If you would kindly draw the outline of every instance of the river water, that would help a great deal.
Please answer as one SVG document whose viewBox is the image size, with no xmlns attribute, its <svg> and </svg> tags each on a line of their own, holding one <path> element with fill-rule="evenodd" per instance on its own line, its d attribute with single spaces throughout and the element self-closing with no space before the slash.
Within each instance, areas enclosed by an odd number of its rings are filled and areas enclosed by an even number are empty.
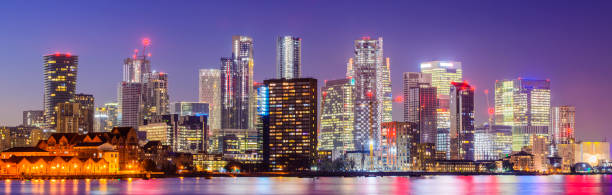
<svg viewBox="0 0 612 195">
<path fill-rule="evenodd" d="M 553 176 L 441 176 L 415 177 L 334 177 L 308 178 L 282 177 L 258 177 L 214 178 L 210 179 L 200 178 L 165 178 L 146 180 L 139 179 L 63 180 L 32 180 L 28 181 L 12 180 L 6 180 L 0 184 L 0 194 L 3 190 L 7 194 L 175 194 L 272 194 L 412 194 L 553 194 L 612 194 L 612 175 L 555 175 Z"/>
</svg>

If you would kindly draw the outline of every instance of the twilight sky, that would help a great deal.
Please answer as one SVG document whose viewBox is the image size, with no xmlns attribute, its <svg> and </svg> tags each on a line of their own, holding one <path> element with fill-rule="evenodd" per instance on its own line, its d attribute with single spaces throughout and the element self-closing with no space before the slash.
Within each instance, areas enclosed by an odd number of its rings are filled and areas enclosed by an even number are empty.
<svg viewBox="0 0 612 195">
<path fill-rule="evenodd" d="M 57 52 L 70 52 L 80 57 L 77 92 L 94 94 L 98 105 L 116 100 L 117 85 L 121 78 L 122 60 L 131 55 L 133 49 L 140 48 L 140 39 L 147 37 L 152 40 L 152 68 L 169 74 L 169 86 L 171 101 L 196 101 L 198 68 L 219 68 L 219 57 L 231 55 L 231 35 L 253 36 L 255 51 L 255 80 L 260 81 L 275 76 L 275 38 L 280 35 L 295 35 L 303 38 L 303 75 L 322 80 L 344 78 L 347 59 L 352 56 L 353 40 L 363 36 L 384 37 L 384 54 L 390 58 L 394 98 L 402 94 L 401 73 L 411 71 L 419 71 L 419 62 L 431 60 L 455 60 L 463 62 L 464 78 L 476 87 L 476 111 L 478 124 L 487 120 L 485 89 L 493 90 L 495 80 L 510 79 L 519 77 L 551 79 L 552 105 L 570 104 L 577 107 L 577 135 L 578 140 L 612 138 L 610 123 L 612 88 L 612 20 L 612 1 L 536 1 L 450 1 L 446 2 L 362 1 L 307 1 L 59 1 L 19 1 L 3 2 L 0 8 L 0 84 L 1 93 L 0 100 L 0 125 L 15 125 L 21 123 L 22 110 L 42 109 L 43 97 L 42 54 Z M 402 112 L 400 104 L 394 104 L 394 120 L 401 120 Z"/>
</svg>

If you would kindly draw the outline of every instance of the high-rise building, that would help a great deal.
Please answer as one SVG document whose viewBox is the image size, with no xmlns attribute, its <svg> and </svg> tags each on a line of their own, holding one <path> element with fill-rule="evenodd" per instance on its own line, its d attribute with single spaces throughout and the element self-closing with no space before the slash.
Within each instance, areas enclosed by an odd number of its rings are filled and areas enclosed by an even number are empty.
<svg viewBox="0 0 612 195">
<path fill-rule="evenodd" d="M 209 129 L 216 130 L 221 128 L 221 117 L 220 119 L 221 111 L 221 86 L 220 69 L 199 69 L 199 102 L 207 103 L 209 107 L 209 117 L 208 119 Z"/>
<path fill-rule="evenodd" d="M 520 151 L 522 147 L 531 145 L 532 136 L 548 136 L 548 130 L 550 123 L 550 113 L 551 109 L 550 104 L 550 81 L 546 80 L 520 79 L 512 80 L 496 81 L 495 86 L 495 125 L 501 125 L 512 126 L 513 132 L 513 151 Z"/>
<path fill-rule="evenodd" d="M 132 127 L 135 129 L 137 129 L 139 125 L 143 124 L 142 103 L 142 92 L 143 88 L 141 83 L 122 82 L 120 85 L 119 102 L 119 110 L 120 126 L 125 127 Z"/>
<path fill-rule="evenodd" d="M 186 116 L 209 115 L 209 106 L 207 103 L 193 102 L 172 102 L 171 105 L 170 113 L 173 114 L 177 114 L 181 116 Z"/>
<path fill-rule="evenodd" d="M 317 138 L 317 88 L 317 80 L 310 78 L 301 78 L 297 79 L 273 79 L 264 81 L 266 87 L 268 87 L 268 113 L 262 117 L 264 129 L 263 134 L 263 156 L 264 164 L 268 165 L 271 170 L 276 171 L 282 171 L 309 170 L 315 161 L 316 156 Z"/>
<path fill-rule="evenodd" d="M 40 128 L 44 127 L 45 122 L 44 119 L 44 110 L 29 110 L 27 111 L 23 111 L 23 120 L 22 124 L 23 126 L 36 127 Z"/>
<path fill-rule="evenodd" d="M 276 57 L 276 62 L 277 70 L 276 74 L 278 79 L 285 78 L 285 79 L 300 78 L 301 76 L 301 38 L 297 37 L 289 36 L 281 36 L 277 38 L 277 42 L 276 49 L 277 47 Z"/>
<path fill-rule="evenodd" d="M 410 170 L 412 166 L 416 165 L 418 147 L 420 134 L 416 124 L 409 122 L 386 122 L 382 123 L 380 145 L 381 149 L 379 155 L 380 158 L 378 170 L 393 171 L 406 171 Z"/>
<path fill-rule="evenodd" d="M 449 99 L 451 84 L 451 82 L 462 82 L 462 66 L 461 62 L 455 61 L 431 61 L 427 62 L 424 62 L 419 65 L 422 73 L 431 74 L 431 86 L 436 88 L 437 96 L 437 105 L 436 116 L 437 120 L 436 122 L 437 130 L 440 134 L 437 136 L 436 149 L 442 151 L 450 152 L 448 147 L 450 143 L 448 143 L 448 134 L 450 131 L 450 120 Z M 450 155 L 446 156 L 450 158 Z"/>
<path fill-rule="evenodd" d="M 512 129 L 510 126 L 494 125 L 485 124 L 485 125 L 476 128 L 474 136 L 475 160 L 498 160 L 511 154 L 512 152 Z"/>
<path fill-rule="evenodd" d="M 146 119 L 152 116 L 157 115 L 164 115 L 170 113 L 169 106 L 168 83 L 168 75 L 167 73 L 152 71 L 154 72 L 144 74 L 143 79 L 143 94 L 142 98 L 143 102 L 143 117 Z"/>
<path fill-rule="evenodd" d="M 56 118 L 55 108 L 57 104 L 68 102 L 72 99 L 75 93 L 76 89 L 78 62 L 78 56 L 71 55 L 70 53 L 62 54 L 56 53 L 53 54 L 43 56 L 44 62 L 44 115 L 46 124 L 48 129 L 55 129 L 56 125 Z"/>
<path fill-rule="evenodd" d="M 118 104 L 116 103 L 106 103 L 101 107 L 97 107 L 95 112 L 94 121 L 94 132 L 110 132 L 113 128 L 114 127 L 119 126 L 118 113 Z"/>
<path fill-rule="evenodd" d="M 123 73 L 123 81 L 133 83 L 142 83 L 144 80 L 144 75 L 151 72 L 151 68 L 150 61 L 145 53 L 148 45 L 145 44 L 145 47 L 141 55 L 137 54 L 140 52 L 138 50 L 134 50 L 133 56 L 124 60 Z"/>
<path fill-rule="evenodd" d="M 221 58 L 221 113 L 221 129 L 245 129 L 249 128 L 249 120 L 256 116 L 249 116 L 250 113 L 254 114 L 257 112 L 249 112 L 249 110 L 255 108 L 249 104 L 251 104 L 250 96 L 253 95 L 253 42 L 252 38 L 244 36 L 232 36 L 232 58 Z"/>
<path fill-rule="evenodd" d="M 79 120 L 80 124 L 79 123 L 79 127 L 81 130 L 80 134 L 81 133 L 93 132 L 94 128 L 94 118 L 95 106 L 94 99 L 93 95 L 88 94 L 84 94 L 80 93 L 82 94 L 75 94 L 73 100 L 74 102 L 79 103 L 80 107 L 80 112 L 82 119 Z"/>
<path fill-rule="evenodd" d="M 436 143 L 437 133 L 437 120 L 436 116 L 437 112 L 437 92 L 436 88 L 431 86 L 431 74 L 412 72 L 404 72 L 403 77 L 404 85 L 403 89 L 404 105 L 404 122 L 412 122 L 418 124 L 418 128 L 420 131 L 420 143 Z"/>
<path fill-rule="evenodd" d="M 318 150 L 332 150 L 334 154 L 342 154 L 347 151 L 351 151 L 355 150 L 353 131 L 354 129 L 354 113 L 353 94 L 355 81 L 352 77 L 346 79 L 342 79 L 325 81 L 325 84 L 322 89 L 321 113 L 319 143 Z"/>
<path fill-rule="evenodd" d="M 59 103 L 55 106 L 56 110 L 56 122 L 57 120 L 56 128 L 56 132 L 61 133 L 77 133 L 84 132 L 80 124 L 83 124 L 79 121 L 83 119 L 81 106 L 79 103 L 69 102 Z"/>
<path fill-rule="evenodd" d="M 384 60 L 383 53 L 383 38 L 371 39 L 368 37 L 364 37 L 355 41 L 354 46 L 355 57 L 352 66 L 352 71 L 348 68 L 346 70 L 352 72 L 355 83 L 354 99 L 355 105 L 354 109 L 355 125 L 354 123 L 355 149 L 360 150 L 377 150 L 380 137 L 380 124 L 383 122 L 391 122 L 391 102 L 392 98 L 391 93 L 391 85 L 389 71 L 389 59 Z"/>
<path fill-rule="evenodd" d="M 475 131 L 474 118 L 474 88 L 465 82 L 459 83 L 453 81 L 450 90 L 450 110 L 451 126 L 449 135 L 450 139 L 451 160 L 474 160 L 474 135 Z"/>
<path fill-rule="evenodd" d="M 139 126 L 140 131 L 147 132 L 147 140 L 161 141 L 163 145 L 168 145 L 176 152 L 182 152 L 197 153 L 205 150 L 206 147 L 207 115 L 191 116 L 180 116 L 177 114 L 171 114 L 167 115 L 155 115 L 145 121 L 146 125 Z"/>
<path fill-rule="evenodd" d="M 550 137 L 552 138 L 553 145 L 564 144 L 570 144 L 575 142 L 574 132 L 575 130 L 575 106 L 558 106 L 552 108 L 551 113 Z"/>
</svg>

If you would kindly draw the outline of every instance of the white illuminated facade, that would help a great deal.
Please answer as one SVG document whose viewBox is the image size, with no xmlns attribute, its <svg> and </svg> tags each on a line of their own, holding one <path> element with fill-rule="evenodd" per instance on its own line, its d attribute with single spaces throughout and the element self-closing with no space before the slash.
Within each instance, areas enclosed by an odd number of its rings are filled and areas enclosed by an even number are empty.
<svg viewBox="0 0 612 195">
<path fill-rule="evenodd" d="M 199 69 L 199 102 L 203 103 L 207 103 L 209 107 L 209 116 L 208 121 L 210 130 L 220 129 L 221 125 L 220 114 L 221 116 L 221 102 L 220 69 Z"/>
<path fill-rule="evenodd" d="M 301 77 L 301 43 L 302 39 L 298 37 L 288 36 L 282 36 L 277 38 L 277 43 L 276 64 L 277 68 L 276 73 L 278 79 L 283 78 L 288 79 Z"/>
</svg>

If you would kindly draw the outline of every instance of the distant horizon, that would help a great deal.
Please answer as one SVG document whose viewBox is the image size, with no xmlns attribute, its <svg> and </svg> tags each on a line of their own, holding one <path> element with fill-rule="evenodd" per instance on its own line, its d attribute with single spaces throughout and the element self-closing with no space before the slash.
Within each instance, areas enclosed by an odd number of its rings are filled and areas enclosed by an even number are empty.
<svg viewBox="0 0 612 195">
<path fill-rule="evenodd" d="M 132 1 L 118 6 L 111 2 L 84 2 L 60 3 L 43 1 L 34 3 L 18 2 L 4 2 L 0 10 L 0 24 L 5 30 L 0 32 L 0 64 L 4 69 L 0 73 L 3 95 L 0 99 L 0 126 L 13 126 L 21 124 L 23 110 L 43 110 L 43 55 L 56 52 L 69 53 L 79 56 L 76 93 L 94 94 L 96 106 L 115 101 L 122 74 L 123 59 L 130 57 L 134 49 L 141 49 L 141 39 L 151 38 L 151 69 L 168 73 L 170 102 L 187 101 L 198 102 L 198 69 L 220 67 L 220 58 L 231 56 L 231 35 L 244 35 L 254 39 L 254 82 L 275 78 L 275 39 L 279 36 L 290 35 L 302 38 L 302 76 L 318 79 L 321 88 L 323 81 L 345 78 L 347 60 L 353 56 L 353 41 L 363 36 L 384 37 L 384 56 L 389 58 L 394 99 L 402 94 L 402 73 L 407 72 L 420 72 L 420 62 L 439 60 L 461 61 L 464 80 L 475 86 L 476 125 L 487 121 L 487 108 L 484 90 L 488 90 L 493 105 L 495 80 L 509 80 L 518 78 L 551 79 L 552 106 L 572 105 L 576 107 L 576 140 L 602 140 L 612 137 L 612 129 L 607 121 L 612 107 L 609 75 L 612 75 L 612 25 L 609 21 L 612 2 L 529 2 L 477 2 L 469 3 L 450 1 L 445 3 L 427 2 L 382 2 L 375 4 L 366 4 L 353 1 L 266 2 L 234 1 L 209 3 L 195 2 Z M 394 121 L 402 121 L 402 103 L 393 103 L 393 117 Z M 47 10 L 69 10 L 51 13 Z"/>
</svg>

